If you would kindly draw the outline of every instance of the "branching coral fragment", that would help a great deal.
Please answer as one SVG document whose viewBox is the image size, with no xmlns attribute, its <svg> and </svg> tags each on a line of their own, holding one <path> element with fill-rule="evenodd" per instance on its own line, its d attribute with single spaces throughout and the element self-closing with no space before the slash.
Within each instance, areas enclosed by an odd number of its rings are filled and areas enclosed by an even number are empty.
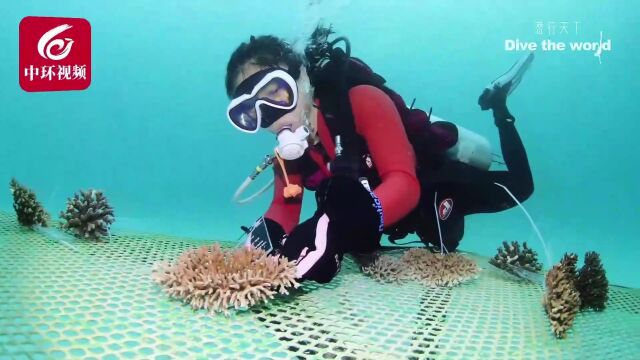
<svg viewBox="0 0 640 360">
<path fill-rule="evenodd" d="M 399 259 L 388 255 L 384 255 L 377 258 L 371 265 L 363 267 L 362 268 L 363 273 L 369 275 L 374 279 L 381 282 L 397 282 L 405 280 L 407 274 Z"/>
<path fill-rule="evenodd" d="M 565 253 L 561 260 L 560 265 L 562 266 L 563 270 L 571 281 L 571 282 L 575 284 L 577 277 L 577 270 L 576 265 L 577 267 L 578 258 L 576 254 L 572 253 Z"/>
<path fill-rule="evenodd" d="M 542 265 L 538 260 L 537 253 L 527 246 L 527 242 L 524 242 L 521 249 L 518 242 L 514 241 L 510 244 L 504 241 L 502 247 L 497 249 L 497 253 L 493 258 L 489 260 L 489 263 L 514 275 L 519 276 L 514 270 L 514 266 L 516 268 L 524 269 L 531 272 L 538 272 L 542 269 Z"/>
<path fill-rule="evenodd" d="M 114 213 L 112 208 L 108 203 L 106 198 L 101 191 L 93 190 L 89 190 L 74 194 L 74 198 L 68 198 L 66 211 L 60 213 L 60 217 L 65 221 L 62 225 L 63 228 L 70 230 L 78 237 L 96 241 L 109 234 L 109 227 L 114 221 Z"/>
<path fill-rule="evenodd" d="M 443 254 L 435 254 L 426 249 L 420 248 L 413 248 L 408 250 L 398 259 L 393 258 L 389 256 L 382 256 L 370 267 L 363 268 L 363 272 L 369 275 L 376 280 L 388 282 L 398 282 L 408 280 L 414 280 L 431 287 L 452 287 L 468 280 L 476 277 L 480 269 L 475 262 L 457 253 Z"/>
<path fill-rule="evenodd" d="M 195 309 L 206 309 L 213 313 L 222 312 L 228 315 L 230 309 L 238 309 L 252 306 L 273 298 L 276 293 L 287 294 L 289 288 L 297 288 L 300 284 L 295 280 L 296 270 L 295 263 L 280 257 L 268 255 L 266 251 L 251 247 L 246 247 L 230 250 L 222 250 L 218 244 L 186 251 L 173 263 L 159 263 L 153 273 L 153 279 L 164 287 L 165 291 L 173 298 L 178 298 L 189 304 Z"/>
<path fill-rule="evenodd" d="M 45 227 L 47 226 L 50 219 L 49 215 L 43 207 L 40 202 L 37 201 L 35 193 L 33 191 L 18 183 L 15 178 L 10 181 L 10 190 L 13 196 L 13 206 L 20 224 L 24 226 L 29 226 L 39 225 Z"/>
<path fill-rule="evenodd" d="M 608 298 L 608 281 L 606 276 L 606 272 L 603 267 L 598 254 L 594 252 L 586 252 L 583 267 L 578 271 L 578 275 L 576 283 L 577 290 L 579 291 L 581 300 L 581 309 L 585 309 L 590 308 L 596 311 L 601 311 L 605 309 Z"/>
<path fill-rule="evenodd" d="M 575 286 L 575 265 L 578 257 L 574 254 L 565 254 L 561 262 L 553 267 L 547 274 L 546 279 L 546 292 L 543 299 L 543 304 L 546 312 L 550 320 L 553 333 L 560 338 L 564 338 L 568 329 L 572 326 L 575 318 L 580 308 L 580 296 Z"/>
<path fill-rule="evenodd" d="M 413 248 L 404 253 L 402 257 L 402 262 L 407 265 L 407 270 L 410 278 L 421 282 L 428 286 L 434 287 L 439 286 L 452 287 L 476 277 L 480 269 L 474 261 L 465 257 L 458 253 L 451 253 L 447 254 L 433 253 L 426 249 L 418 248 Z"/>
</svg>

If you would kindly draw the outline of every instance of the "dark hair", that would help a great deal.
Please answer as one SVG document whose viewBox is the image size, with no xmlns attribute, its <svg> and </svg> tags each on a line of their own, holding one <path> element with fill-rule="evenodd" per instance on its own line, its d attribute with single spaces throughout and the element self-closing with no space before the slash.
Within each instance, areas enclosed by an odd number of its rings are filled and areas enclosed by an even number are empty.
<svg viewBox="0 0 640 360">
<path fill-rule="evenodd" d="M 233 92 L 234 82 L 242 68 L 246 64 L 250 61 L 260 66 L 270 67 L 282 64 L 286 65 L 290 74 L 297 80 L 300 74 L 300 67 L 304 63 L 304 59 L 302 55 L 295 52 L 288 43 L 283 40 L 271 35 L 258 36 L 260 37 L 251 36 L 248 43 L 245 42 L 238 46 L 231 56 L 227 65 L 227 70 L 225 83 L 227 95 L 231 97 Z"/>
</svg>

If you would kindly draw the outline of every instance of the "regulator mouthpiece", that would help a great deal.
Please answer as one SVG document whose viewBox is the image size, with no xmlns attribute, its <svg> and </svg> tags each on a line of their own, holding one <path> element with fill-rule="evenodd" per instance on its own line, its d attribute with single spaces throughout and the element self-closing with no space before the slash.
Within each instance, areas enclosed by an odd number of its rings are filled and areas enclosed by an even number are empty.
<svg viewBox="0 0 640 360">
<path fill-rule="evenodd" d="M 307 139 L 309 135 L 309 129 L 305 126 L 301 126 L 294 132 L 289 128 L 285 128 L 280 131 L 277 136 L 278 143 L 277 150 L 279 155 L 286 160 L 294 160 L 300 158 L 304 153 L 308 146 L 308 142 Z"/>
</svg>

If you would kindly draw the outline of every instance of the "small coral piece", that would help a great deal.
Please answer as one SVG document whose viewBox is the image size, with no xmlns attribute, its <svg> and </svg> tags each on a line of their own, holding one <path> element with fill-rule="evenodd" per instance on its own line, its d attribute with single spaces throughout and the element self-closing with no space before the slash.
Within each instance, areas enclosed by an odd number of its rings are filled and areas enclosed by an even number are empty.
<svg viewBox="0 0 640 360">
<path fill-rule="evenodd" d="M 476 277 L 480 269 L 475 262 L 457 253 L 444 254 L 435 254 L 428 250 L 423 248 L 413 248 L 406 251 L 399 259 L 395 259 L 389 256 L 382 256 L 370 267 L 363 268 L 363 272 L 369 275 L 376 280 L 388 282 L 392 281 L 395 282 L 407 280 L 414 280 L 431 287 L 452 287 L 468 280 Z"/>
<path fill-rule="evenodd" d="M 166 292 L 173 298 L 178 298 L 191 305 L 195 309 L 206 309 L 212 313 L 221 312 L 228 315 L 231 308 L 238 309 L 248 307 L 273 298 L 275 293 L 288 294 L 287 288 L 300 286 L 295 280 L 296 270 L 295 263 L 284 258 L 270 255 L 264 250 L 251 247 L 245 247 L 229 250 L 222 250 L 218 244 L 185 251 L 173 264 L 167 262 L 158 264 L 153 274 L 153 279 L 164 287 Z"/>
<path fill-rule="evenodd" d="M 543 304 L 546 312 L 550 320 L 552 330 L 556 337 L 563 338 L 566 336 L 566 332 L 573 324 L 575 318 L 580 308 L 580 296 L 575 286 L 575 265 L 578 257 L 573 254 L 566 254 L 561 262 L 553 267 L 546 275 L 546 292 L 543 299 Z"/>
<path fill-rule="evenodd" d="M 17 215 L 18 221 L 21 225 L 28 226 L 40 225 L 44 227 L 48 226 L 50 217 L 39 201 L 38 203 L 35 193 L 29 189 L 18 183 L 15 178 L 10 181 L 10 190 L 13 196 L 14 203 L 12 204 Z"/>
<path fill-rule="evenodd" d="M 93 190 L 89 190 L 74 194 L 74 198 L 68 198 L 66 211 L 60 213 L 60 217 L 66 222 L 62 224 L 63 228 L 70 230 L 78 237 L 93 240 L 100 240 L 102 236 L 108 235 L 110 226 L 114 220 L 114 213 L 112 208 L 108 203 L 106 198 L 101 191 Z"/>
<path fill-rule="evenodd" d="M 542 265 L 538 260 L 537 253 L 527 246 L 527 242 L 524 242 L 521 250 L 518 242 L 514 241 L 510 244 L 503 240 L 503 247 L 497 249 L 497 253 L 493 258 L 489 260 L 489 263 L 514 275 L 518 276 L 518 274 L 513 271 L 513 266 L 533 272 L 538 272 L 542 269 Z"/>
<path fill-rule="evenodd" d="M 578 256 L 574 253 L 565 253 L 561 260 L 560 264 L 563 268 L 564 271 L 567 275 L 573 284 L 575 284 L 577 279 L 577 268 Z"/>
<path fill-rule="evenodd" d="M 605 309 L 608 298 L 608 282 L 605 271 L 601 263 L 599 255 L 594 252 L 586 252 L 583 267 L 579 270 L 576 285 L 578 292 L 579 290 L 581 301 L 581 309 L 591 308 L 596 311 L 601 311 Z"/>
<path fill-rule="evenodd" d="M 474 261 L 465 257 L 458 253 L 451 253 L 445 254 L 435 253 L 423 248 L 412 248 L 404 253 L 401 260 L 409 273 L 409 277 L 431 287 L 452 287 L 476 277 L 480 269 Z"/>
<path fill-rule="evenodd" d="M 370 275 L 374 279 L 381 282 L 396 282 L 403 281 L 407 274 L 399 259 L 388 255 L 384 255 L 377 258 L 373 263 L 368 266 L 363 266 L 362 269 L 363 273 Z"/>
</svg>

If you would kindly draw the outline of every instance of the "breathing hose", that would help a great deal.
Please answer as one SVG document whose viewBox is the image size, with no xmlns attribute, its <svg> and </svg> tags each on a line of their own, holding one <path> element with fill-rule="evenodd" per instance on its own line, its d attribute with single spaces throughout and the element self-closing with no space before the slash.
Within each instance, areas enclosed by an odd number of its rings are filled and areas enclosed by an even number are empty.
<svg viewBox="0 0 640 360">
<path fill-rule="evenodd" d="M 269 187 L 273 185 L 274 180 L 272 179 L 264 186 L 252 195 L 244 199 L 240 199 L 241 195 L 246 191 L 252 181 L 268 167 L 273 164 L 275 157 L 274 155 L 266 155 L 264 160 L 260 165 L 256 166 L 255 170 L 248 176 L 238 188 L 234 194 L 232 201 L 237 203 L 242 204 L 252 201 L 266 191 Z"/>
</svg>

